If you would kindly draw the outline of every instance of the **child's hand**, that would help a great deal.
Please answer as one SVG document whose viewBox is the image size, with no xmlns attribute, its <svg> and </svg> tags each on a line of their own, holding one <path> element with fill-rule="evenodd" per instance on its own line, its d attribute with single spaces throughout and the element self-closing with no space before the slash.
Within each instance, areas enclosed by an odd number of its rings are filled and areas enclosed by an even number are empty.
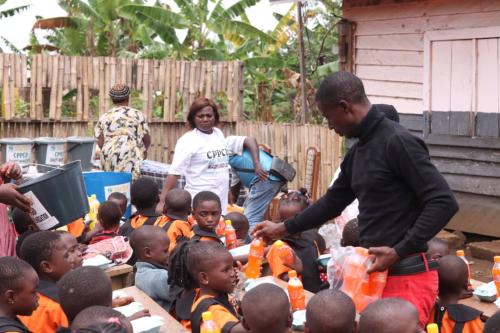
<svg viewBox="0 0 500 333">
<path fill-rule="evenodd" d="M 124 306 L 129 304 L 133 302 L 134 300 L 134 298 L 130 296 L 125 296 L 127 297 L 119 297 L 112 300 L 112 308 L 114 308 Z"/>
<path fill-rule="evenodd" d="M 147 317 L 151 316 L 151 315 L 148 309 L 144 309 L 136 313 L 129 317 L 128 316 L 129 321 L 132 321 L 143 317 Z"/>
<path fill-rule="evenodd" d="M 5 204 L 16 207 L 26 212 L 31 212 L 31 200 L 19 192 L 17 191 L 17 187 L 12 184 L 2 184 L 0 187 L 0 202 Z"/>
</svg>

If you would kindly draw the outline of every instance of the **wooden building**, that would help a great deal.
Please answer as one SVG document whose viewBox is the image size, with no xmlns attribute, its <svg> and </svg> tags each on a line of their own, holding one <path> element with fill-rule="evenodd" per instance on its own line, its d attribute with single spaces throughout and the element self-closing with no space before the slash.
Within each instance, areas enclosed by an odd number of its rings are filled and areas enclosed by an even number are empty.
<svg viewBox="0 0 500 333">
<path fill-rule="evenodd" d="M 343 0 L 343 12 L 344 22 L 339 26 L 341 59 L 343 69 L 351 71 L 362 79 L 371 102 L 393 104 L 400 113 L 401 123 L 417 135 L 423 136 L 429 148 L 433 161 L 445 177 L 456 194 L 460 204 L 460 210 L 448 228 L 486 235 L 500 237 L 500 0 Z"/>
</svg>

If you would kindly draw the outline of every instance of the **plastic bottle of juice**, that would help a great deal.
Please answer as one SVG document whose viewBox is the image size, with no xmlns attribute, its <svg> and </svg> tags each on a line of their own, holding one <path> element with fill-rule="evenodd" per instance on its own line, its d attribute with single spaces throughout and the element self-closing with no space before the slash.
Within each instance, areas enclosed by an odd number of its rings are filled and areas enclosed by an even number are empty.
<svg viewBox="0 0 500 333">
<path fill-rule="evenodd" d="M 360 287 L 361 291 L 355 294 L 353 299 L 356 306 L 357 312 L 362 312 L 369 304 L 381 298 L 387 281 L 388 271 L 382 272 L 375 272 L 366 275 Z"/>
<path fill-rule="evenodd" d="M 470 268 L 469 263 L 464 254 L 464 251 L 462 250 L 457 250 L 456 253 L 456 255 L 460 258 L 467 264 L 468 276 L 468 286 L 470 290 L 472 288 L 471 283 L 471 279 Z"/>
<path fill-rule="evenodd" d="M 265 246 L 264 241 L 260 238 L 255 238 L 250 245 L 250 250 L 248 259 L 248 263 L 245 272 L 245 277 L 248 279 L 255 279 L 259 277 L 261 273 L 260 269 L 262 264 L 265 250 Z"/>
<path fill-rule="evenodd" d="M 427 330 L 426 328 L 427 333 L 439 333 L 439 329 L 437 324 L 436 323 L 432 323 L 427 325 Z"/>
<path fill-rule="evenodd" d="M 500 297 L 500 256 L 495 256 L 494 259 L 494 265 L 492 271 L 493 280 L 495 284 L 497 292 L 497 297 Z"/>
<path fill-rule="evenodd" d="M 219 333 L 221 332 L 217 325 L 216 324 L 213 319 L 213 314 L 209 311 L 207 311 L 202 313 L 202 320 L 203 320 L 202 324 L 200 328 L 200 333 Z"/>
<path fill-rule="evenodd" d="M 225 244 L 227 249 L 229 250 L 237 247 L 237 238 L 235 229 L 232 227 L 232 223 L 231 220 L 226 220 L 225 223 L 225 229 L 224 233 L 225 237 Z"/>
<path fill-rule="evenodd" d="M 352 298 L 359 293 L 362 283 L 367 280 L 366 267 L 366 262 L 368 259 L 368 250 L 360 247 L 356 247 L 354 253 L 346 258 L 344 265 L 343 284 L 341 290 L 345 293 Z"/>
<path fill-rule="evenodd" d="M 100 204 L 95 194 L 92 194 L 92 195 L 88 197 L 89 205 L 89 212 L 86 217 L 86 218 L 89 222 L 89 227 L 91 230 L 94 229 L 95 225 L 97 222 L 97 215 Z"/>
<path fill-rule="evenodd" d="M 215 231 L 217 236 L 220 237 L 224 236 L 225 234 L 225 220 L 221 217 L 216 227 Z"/>
<path fill-rule="evenodd" d="M 295 261 L 294 257 L 293 250 L 281 240 L 276 240 L 273 245 L 276 249 L 281 260 L 288 266 L 292 265 Z"/>
<path fill-rule="evenodd" d="M 297 276 L 297 272 L 293 270 L 288 272 L 289 279 L 288 286 L 288 292 L 290 300 L 292 311 L 303 310 L 305 309 L 305 295 L 302 283 Z"/>
</svg>

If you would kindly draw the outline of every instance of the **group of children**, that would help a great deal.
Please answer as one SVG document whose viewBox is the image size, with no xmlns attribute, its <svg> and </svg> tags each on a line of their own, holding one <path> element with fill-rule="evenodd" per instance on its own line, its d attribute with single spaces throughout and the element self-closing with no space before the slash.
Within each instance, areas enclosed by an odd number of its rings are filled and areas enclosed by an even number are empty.
<svg viewBox="0 0 500 333">
<path fill-rule="evenodd" d="M 149 314 L 144 311 L 127 318 L 111 308 L 130 303 L 130 298 L 113 299 L 110 278 L 98 267 L 82 267 L 83 253 L 82 243 L 93 244 L 112 237 L 127 236 L 134 253 L 131 261 L 134 265 L 135 285 L 194 333 L 200 333 L 203 312 L 210 311 L 222 332 L 280 333 L 289 331 L 292 323 L 289 300 L 285 292 L 274 284 L 261 284 L 246 292 L 241 300 L 234 297 L 233 292 L 242 278 L 241 263 L 232 256 L 217 233 L 221 220 L 221 202 L 216 194 L 206 191 L 198 193 L 193 199 L 187 191 L 175 189 L 167 193 L 163 214 L 156 214 L 155 209 L 159 201 L 159 188 L 153 180 L 141 177 L 131 186 L 131 202 L 138 210 L 126 221 L 121 221 L 127 205 L 127 198 L 120 194 L 113 194 L 100 205 L 98 213 L 99 226 L 77 238 L 66 232 L 33 230 L 29 215 L 14 210 L 13 218 L 19 234 L 17 248 L 19 257 L 0 257 L 0 332 L 132 332 L 130 320 Z M 414 333 L 421 332 L 417 310 L 405 300 L 389 298 L 377 301 L 369 305 L 356 320 L 356 311 L 352 300 L 340 291 L 329 289 L 327 284 L 320 279 L 320 270 L 316 263 L 318 256 L 325 251 L 324 241 L 317 232 L 305 232 L 281 240 L 281 245 L 269 244 L 266 256 L 272 275 L 287 282 L 290 269 L 298 272 L 305 288 L 315 294 L 307 304 L 305 331 L 311 333 L 354 332 L 365 333 Z M 439 262 L 439 296 L 430 321 L 438 323 L 442 333 L 470 333 L 483 332 L 483 324 L 479 312 L 457 303 L 467 289 L 467 267 L 462 260 L 449 254 L 449 248 L 436 239 L 429 243 L 429 255 Z M 310 203 L 304 190 L 285 194 L 279 202 L 279 220 L 283 221 L 305 209 Z M 232 221 L 240 245 L 251 242 L 248 222 L 242 213 L 232 212 L 223 217 Z M 357 221 L 350 221 L 343 230 L 342 246 L 357 246 Z M 498 313 L 484 326 L 484 333 L 499 332 Z M 289 248 L 290 256 L 285 258 L 280 249 L 284 246 Z"/>
</svg>

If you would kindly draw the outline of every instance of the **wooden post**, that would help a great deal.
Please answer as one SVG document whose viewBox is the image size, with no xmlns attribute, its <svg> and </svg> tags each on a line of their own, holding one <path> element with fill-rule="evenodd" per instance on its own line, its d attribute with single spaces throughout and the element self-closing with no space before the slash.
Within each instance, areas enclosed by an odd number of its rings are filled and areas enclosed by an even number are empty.
<svg viewBox="0 0 500 333">
<path fill-rule="evenodd" d="M 304 29 L 302 17 L 302 0 L 296 0 L 297 10 L 298 29 L 299 49 L 300 71 L 301 95 L 301 106 L 300 121 L 302 124 L 305 123 L 307 115 L 307 105 L 306 84 L 307 80 L 305 66 L 305 56 L 303 34 L 303 29 Z"/>
</svg>

